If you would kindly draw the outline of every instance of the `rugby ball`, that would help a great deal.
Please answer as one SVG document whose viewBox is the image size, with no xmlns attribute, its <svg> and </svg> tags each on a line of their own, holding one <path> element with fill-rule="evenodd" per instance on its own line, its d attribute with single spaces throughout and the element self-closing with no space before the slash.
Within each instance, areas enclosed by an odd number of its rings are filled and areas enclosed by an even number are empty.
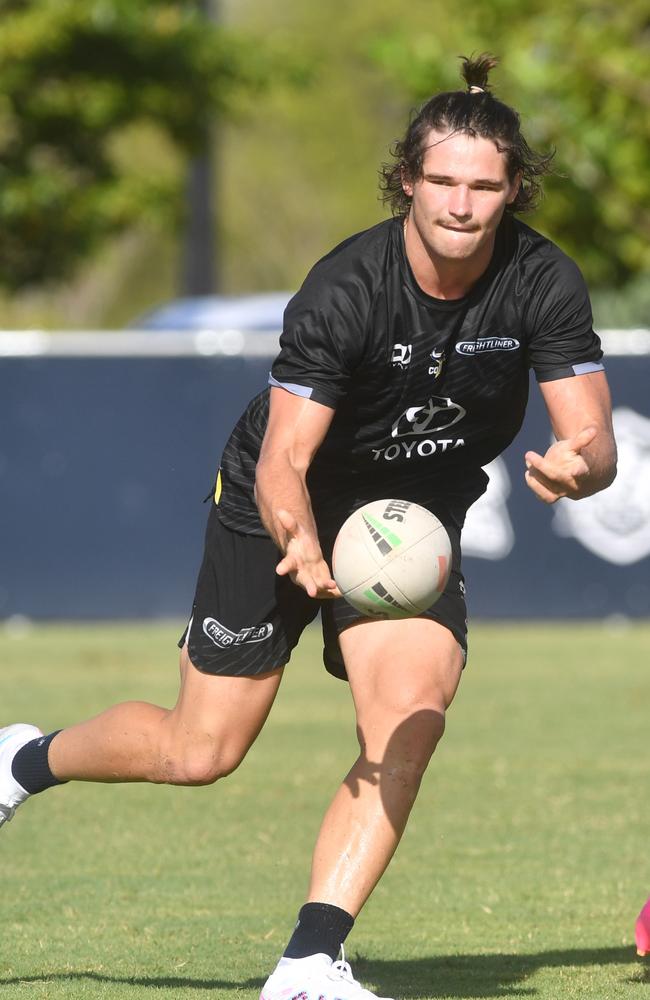
<svg viewBox="0 0 650 1000">
<path fill-rule="evenodd" d="M 418 504 L 398 499 L 384 499 L 370 502 L 356 510 L 342 525 L 336 538 L 332 560 L 333 576 L 343 596 L 354 607 L 369 617 L 397 619 L 417 616 L 434 604 L 445 589 L 451 568 L 451 544 L 446 529 L 435 515 Z"/>
</svg>

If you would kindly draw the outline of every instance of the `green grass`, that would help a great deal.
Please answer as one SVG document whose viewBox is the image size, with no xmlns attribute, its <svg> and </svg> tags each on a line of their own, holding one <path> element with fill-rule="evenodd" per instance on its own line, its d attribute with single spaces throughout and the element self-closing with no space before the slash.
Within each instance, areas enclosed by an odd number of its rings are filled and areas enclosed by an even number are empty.
<svg viewBox="0 0 650 1000">
<path fill-rule="evenodd" d="M 633 920 L 650 890 L 650 741 L 650 627 L 645 624 L 613 631 L 595 624 L 474 627 L 468 668 L 399 852 L 348 941 L 355 974 L 370 986 L 401 999 L 513 997 L 650 1000 L 650 965 L 634 959 Z M 348 689 L 321 669 L 319 632 L 305 635 L 262 736 L 237 773 L 215 787 L 198 789 L 70 784 L 32 799 L 0 836 L 0 998 L 76 998 L 253 1000 L 286 941 L 306 886 L 311 848 L 326 804 L 356 751 Z M 0 632 L 0 719 L 33 721 L 48 731 L 97 712 L 116 699 L 140 698 L 170 705 L 176 692 L 175 626 L 146 625 L 105 627 L 39 627 L 18 636 Z"/>
</svg>

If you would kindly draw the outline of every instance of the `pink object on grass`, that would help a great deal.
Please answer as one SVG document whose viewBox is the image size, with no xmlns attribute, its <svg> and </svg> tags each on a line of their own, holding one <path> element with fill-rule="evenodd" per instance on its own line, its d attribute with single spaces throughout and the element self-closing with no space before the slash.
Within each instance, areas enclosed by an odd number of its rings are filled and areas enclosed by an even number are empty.
<svg viewBox="0 0 650 1000">
<path fill-rule="evenodd" d="M 635 938 L 637 950 L 637 954 L 642 957 L 650 954 L 650 898 L 649 898 L 640 913 L 637 919 L 635 929 Z"/>
</svg>

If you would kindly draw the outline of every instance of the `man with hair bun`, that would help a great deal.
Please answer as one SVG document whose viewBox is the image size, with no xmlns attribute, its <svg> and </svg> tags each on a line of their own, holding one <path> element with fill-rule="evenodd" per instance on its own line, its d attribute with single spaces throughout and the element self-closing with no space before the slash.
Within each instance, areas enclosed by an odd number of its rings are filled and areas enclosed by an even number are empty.
<svg viewBox="0 0 650 1000">
<path fill-rule="evenodd" d="M 67 781 L 148 781 L 183 785 L 208 784 L 236 769 L 264 724 L 293 649 L 306 625 L 322 611 L 325 666 L 350 684 L 361 750 L 326 812 L 316 843 L 307 898 L 284 954 L 262 989 L 262 1000 L 373 1000 L 338 955 L 355 919 L 389 863 L 405 828 L 424 771 L 445 728 L 445 719 L 465 664 L 468 637 L 459 539 L 466 511 L 487 487 L 483 468 L 512 442 L 522 423 L 527 402 L 529 368 L 534 370 L 556 440 L 543 454 L 529 449 L 523 456 L 522 474 L 533 493 L 545 503 L 587 497 L 613 482 L 616 458 L 609 393 L 585 284 L 575 263 L 516 216 L 534 205 L 551 160 L 528 148 L 516 112 L 492 95 L 487 81 L 495 58 L 462 59 L 465 89 L 437 94 L 420 109 L 382 172 L 382 189 L 394 217 L 347 239 L 316 264 L 286 310 L 280 348 L 265 391 L 252 400 L 225 447 L 208 524 L 206 545 L 190 621 L 181 639 L 181 691 L 172 711 L 142 702 L 117 705 L 94 719 L 45 736 L 36 727 L 20 724 L 0 731 L 0 823 L 30 795 Z M 365 619 L 341 598 L 330 570 L 333 540 L 347 515 L 370 500 L 388 497 L 418 502 L 440 517 L 452 540 L 453 565 L 446 591 L 432 608 L 416 618 L 392 620 Z"/>
</svg>

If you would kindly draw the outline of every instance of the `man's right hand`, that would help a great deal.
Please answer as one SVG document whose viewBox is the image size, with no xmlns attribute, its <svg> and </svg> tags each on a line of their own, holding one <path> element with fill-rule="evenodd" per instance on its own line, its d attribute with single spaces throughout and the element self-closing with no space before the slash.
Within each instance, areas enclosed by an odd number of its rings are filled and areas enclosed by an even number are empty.
<svg viewBox="0 0 650 1000">
<path fill-rule="evenodd" d="M 295 517 L 286 510 L 277 510 L 276 517 L 284 532 L 286 540 L 284 547 L 285 555 L 276 568 L 276 573 L 281 576 L 289 575 L 292 581 L 303 588 L 310 597 L 319 599 L 336 598 L 342 596 L 323 557 L 317 538 L 298 523 Z"/>
</svg>

